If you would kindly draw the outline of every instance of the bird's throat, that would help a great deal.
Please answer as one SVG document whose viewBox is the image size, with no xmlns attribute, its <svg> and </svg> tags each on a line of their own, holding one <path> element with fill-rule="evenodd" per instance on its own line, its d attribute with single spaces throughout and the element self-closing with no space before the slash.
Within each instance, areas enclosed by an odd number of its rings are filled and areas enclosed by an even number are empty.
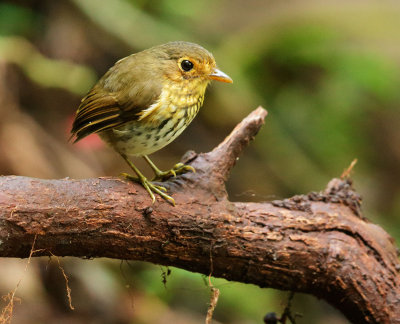
<svg viewBox="0 0 400 324">
<path fill-rule="evenodd" d="M 161 94 L 157 101 L 149 107 L 141 112 L 138 120 L 151 124 L 158 124 L 165 120 L 173 117 L 176 118 L 190 118 L 191 120 L 195 117 L 203 103 L 206 88 L 209 82 L 207 80 L 195 79 L 190 79 L 180 82 L 164 82 Z"/>
</svg>

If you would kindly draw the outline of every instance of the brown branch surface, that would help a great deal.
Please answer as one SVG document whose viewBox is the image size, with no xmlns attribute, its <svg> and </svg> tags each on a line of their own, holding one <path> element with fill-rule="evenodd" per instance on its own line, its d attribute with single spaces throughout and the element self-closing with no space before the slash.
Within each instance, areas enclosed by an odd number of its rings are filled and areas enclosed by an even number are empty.
<svg viewBox="0 0 400 324">
<path fill-rule="evenodd" d="M 138 185 L 113 178 L 47 180 L 13 176 L 0 177 L 0 257 L 28 257 L 33 239 L 37 234 L 36 247 L 41 255 L 73 256 L 86 258 L 99 257 L 140 260 L 177 267 L 217 277 L 279 289 L 306 292 L 326 300 L 339 309 L 354 323 L 400 323 L 400 266 L 393 240 L 384 230 L 361 216 L 359 197 L 353 190 L 349 180 L 333 179 L 324 192 L 298 196 L 280 201 L 257 203 L 229 202 L 225 188 L 225 182 L 238 156 L 262 126 L 267 112 L 260 107 L 245 118 L 219 146 L 209 153 L 200 154 L 190 153 L 186 158 L 198 171 L 180 176 L 166 183 L 176 202 L 176 208 L 160 199 L 153 205 L 146 191 Z"/>
</svg>

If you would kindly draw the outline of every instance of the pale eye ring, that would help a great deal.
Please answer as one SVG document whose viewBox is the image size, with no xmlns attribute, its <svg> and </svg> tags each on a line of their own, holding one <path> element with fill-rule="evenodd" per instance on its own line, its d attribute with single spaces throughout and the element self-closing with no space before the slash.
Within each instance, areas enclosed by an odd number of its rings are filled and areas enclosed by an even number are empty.
<svg viewBox="0 0 400 324">
<path fill-rule="evenodd" d="M 187 72 L 193 69 L 194 65 L 191 61 L 187 60 L 183 60 L 180 64 L 183 71 Z"/>
</svg>

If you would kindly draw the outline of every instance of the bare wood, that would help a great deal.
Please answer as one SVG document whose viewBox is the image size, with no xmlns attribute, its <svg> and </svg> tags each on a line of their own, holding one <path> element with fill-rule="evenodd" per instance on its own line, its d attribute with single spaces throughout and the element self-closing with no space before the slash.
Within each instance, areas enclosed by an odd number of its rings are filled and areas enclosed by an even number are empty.
<svg viewBox="0 0 400 324">
<path fill-rule="evenodd" d="M 393 239 L 381 228 L 361 216 L 359 196 L 353 191 L 350 180 L 333 179 L 323 192 L 297 196 L 281 201 L 258 203 L 229 202 L 225 188 L 225 182 L 238 156 L 262 126 L 267 112 L 260 107 L 245 118 L 223 142 L 211 152 L 203 154 L 190 153 L 185 159 L 198 170 L 195 174 L 186 174 L 166 182 L 178 206 L 174 207 L 160 199 L 153 206 L 146 191 L 140 186 L 114 178 L 45 180 L 24 177 L 8 176 L 0 178 L 0 257 L 28 257 L 33 239 L 37 234 L 36 245 L 42 255 L 89 257 L 104 257 L 140 260 L 174 266 L 193 271 L 260 286 L 309 293 L 326 300 L 343 312 L 353 323 L 400 323 L 400 265 Z"/>
</svg>

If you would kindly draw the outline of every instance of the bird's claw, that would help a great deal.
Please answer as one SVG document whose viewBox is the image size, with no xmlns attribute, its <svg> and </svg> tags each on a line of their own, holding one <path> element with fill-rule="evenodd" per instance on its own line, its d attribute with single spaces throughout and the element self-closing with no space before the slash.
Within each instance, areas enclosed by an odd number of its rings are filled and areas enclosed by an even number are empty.
<svg viewBox="0 0 400 324">
<path fill-rule="evenodd" d="M 145 177 L 136 177 L 131 175 L 127 173 L 121 173 L 121 176 L 131 181 L 133 181 L 141 184 L 146 190 L 149 194 L 152 200 L 153 205 L 154 204 L 156 199 L 154 193 L 156 193 L 166 200 L 174 206 L 175 206 L 175 200 L 170 196 L 166 194 L 167 190 L 165 187 L 155 184 L 150 181 Z"/>
<path fill-rule="evenodd" d="M 173 168 L 174 171 L 178 174 L 182 174 L 190 171 L 191 172 L 196 173 L 196 172 L 195 168 L 189 165 L 186 165 L 180 162 L 176 164 L 175 164 Z"/>
<path fill-rule="evenodd" d="M 156 174 L 152 181 L 165 181 L 172 177 L 176 177 L 178 175 L 183 174 L 190 171 L 195 173 L 196 172 L 194 168 L 192 166 L 183 164 L 184 163 L 176 163 L 173 168 L 167 171 L 162 171 L 156 172 Z"/>
<path fill-rule="evenodd" d="M 128 180 L 136 182 L 141 183 L 140 179 L 137 177 L 131 175 L 127 173 L 123 172 L 124 173 L 120 173 L 120 176 Z"/>
</svg>

